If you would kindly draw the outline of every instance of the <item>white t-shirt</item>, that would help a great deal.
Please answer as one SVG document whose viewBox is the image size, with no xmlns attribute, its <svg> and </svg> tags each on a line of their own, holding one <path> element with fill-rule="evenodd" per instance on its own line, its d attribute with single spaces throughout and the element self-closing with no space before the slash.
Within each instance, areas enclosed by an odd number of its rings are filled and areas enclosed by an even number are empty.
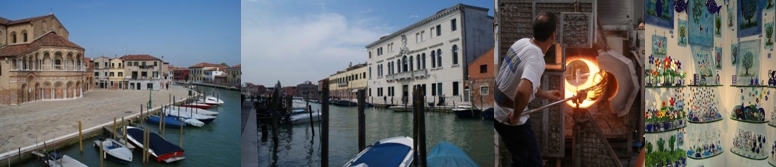
<svg viewBox="0 0 776 167">
<path fill-rule="evenodd" d="M 526 79 L 532 82 L 533 92 L 530 97 L 529 102 L 535 99 L 535 95 L 541 84 L 541 77 L 544 71 L 545 67 L 544 55 L 539 47 L 531 43 L 531 38 L 524 38 L 517 41 L 509 48 L 501 65 L 496 79 L 497 83 L 496 87 L 510 99 L 515 100 L 514 96 L 517 90 L 519 84 L 522 79 Z M 512 111 L 512 106 L 502 107 L 497 104 L 494 104 L 494 114 L 495 119 L 506 123 L 510 119 L 506 116 Z M 521 125 L 525 123 L 529 117 L 527 115 L 521 117 L 517 125 Z M 524 110 L 524 111 L 528 110 L 527 106 Z"/>
</svg>

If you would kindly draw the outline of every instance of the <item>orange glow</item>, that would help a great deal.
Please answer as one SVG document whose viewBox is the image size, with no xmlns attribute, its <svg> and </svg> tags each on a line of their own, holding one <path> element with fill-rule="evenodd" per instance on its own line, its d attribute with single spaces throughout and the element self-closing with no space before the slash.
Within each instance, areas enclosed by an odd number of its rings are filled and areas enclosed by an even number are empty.
<svg viewBox="0 0 776 167">
<path fill-rule="evenodd" d="M 571 62 L 576 60 L 580 60 L 584 62 L 589 68 L 590 74 L 587 78 L 582 84 L 577 87 L 570 84 L 568 80 L 565 80 L 565 99 L 576 95 L 578 90 L 587 89 L 604 79 L 596 75 L 600 70 L 597 64 L 590 61 L 590 60 L 579 58 L 575 59 L 567 60 L 567 66 Z M 594 104 L 596 101 L 589 99 L 594 95 L 591 91 L 585 100 L 580 104 L 579 103 L 579 108 L 587 108 Z M 572 107 L 576 107 L 576 104 L 571 101 L 566 101 L 567 104 Z"/>
</svg>

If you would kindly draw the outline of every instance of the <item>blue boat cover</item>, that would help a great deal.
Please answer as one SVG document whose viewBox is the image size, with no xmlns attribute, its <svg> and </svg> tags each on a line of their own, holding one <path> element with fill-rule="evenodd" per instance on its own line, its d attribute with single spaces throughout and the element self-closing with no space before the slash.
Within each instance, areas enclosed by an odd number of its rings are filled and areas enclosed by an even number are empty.
<svg viewBox="0 0 776 167">
<path fill-rule="evenodd" d="M 186 127 L 186 124 L 180 121 L 175 117 L 170 116 L 166 116 L 165 119 L 165 125 L 172 125 L 177 127 L 182 126 Z M 159 116 L 158 116 L 153 115 L 148 117 L 148 122 L 154 124 L 159 124 L 160 119 Z"/>
<path fill-rule="evenodd" d="M 351 165 L 357 165 L 363 163 L 370 167 L 396 167 L 400 165 L 403 161 L 411 149 L 409 146 L 404 145 L 396 143 L 387 143 L 383 144 L 377 144 L 372 147 L 365 153 L 356 159 Z"/>
<path fill-rule="evenodd" d="M 154 150 L 154 151 L 157 155 L 161 155 L 173 152 L 181 151 L 182 153 L 183 149 L 182 148 L 165 140 L 155 133 L 150 133 L 149 137 L 150 144 L 149 148 Z M 140 143 L 144 145 L 143 140 L 143 130 L 141 129 L 137 129 L 133 128 L 131 129 L 127 129 L 127 135 L 129 135 Z"/>
<path fill-rule="evenodd" d="M 479 167 L 466 153 L 456 146 L 452 144 L 445 141 L 442 141 L 434 147 L 430 153 L 427 158 L 427 165 L 430 167 Z"/>
</svg>

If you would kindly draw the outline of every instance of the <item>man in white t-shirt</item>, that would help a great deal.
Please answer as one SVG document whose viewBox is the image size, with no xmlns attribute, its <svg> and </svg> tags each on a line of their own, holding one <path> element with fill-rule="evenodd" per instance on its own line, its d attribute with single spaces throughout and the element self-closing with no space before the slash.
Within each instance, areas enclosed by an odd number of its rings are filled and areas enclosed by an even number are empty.
<svg viewBox="0 0 776 167">
<path fill-rule="evenodd" d="M 521 116 L 522 112 L 528 110 L 526 105 L 537 96 L 546 99 L 554 101 L 563 99 L 560 90 L 551 90 L 547 91 L 539 89 L 542 75 L 545 69 L 544 56 L 549 48 L 553 45 L 556 38 L 556 26 L 559 19 L 553 14 L 545 11 L 536 16 L 533 22 L 533 38 L 524 38 L 517 41 L 509 48 L 501 65 L 496 80 L 494 114 L 496 122 L 494 126 L 512 156 L 512 166 L 526 166 L 533 167 L 544 166 L 535 134 L 528 120 L 528 116 Z"/>
</svg>

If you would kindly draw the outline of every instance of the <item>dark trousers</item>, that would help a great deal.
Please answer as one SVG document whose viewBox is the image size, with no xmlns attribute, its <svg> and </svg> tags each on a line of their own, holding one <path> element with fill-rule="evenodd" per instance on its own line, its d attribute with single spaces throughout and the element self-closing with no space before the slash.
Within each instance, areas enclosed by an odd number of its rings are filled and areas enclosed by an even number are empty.
<svg viewBox="0 0 776 167">
<path fill-rule="evenodd" d="M 526 121 L 525 124 L 518 126 L 510 126 L 495 122 L 494 126 L 511 155 L 512 157 L 511 167 L 539 167 L 543 166 L 543 162 L 536 137 L 531 125 L 530 121 Z"/>
</svg>

